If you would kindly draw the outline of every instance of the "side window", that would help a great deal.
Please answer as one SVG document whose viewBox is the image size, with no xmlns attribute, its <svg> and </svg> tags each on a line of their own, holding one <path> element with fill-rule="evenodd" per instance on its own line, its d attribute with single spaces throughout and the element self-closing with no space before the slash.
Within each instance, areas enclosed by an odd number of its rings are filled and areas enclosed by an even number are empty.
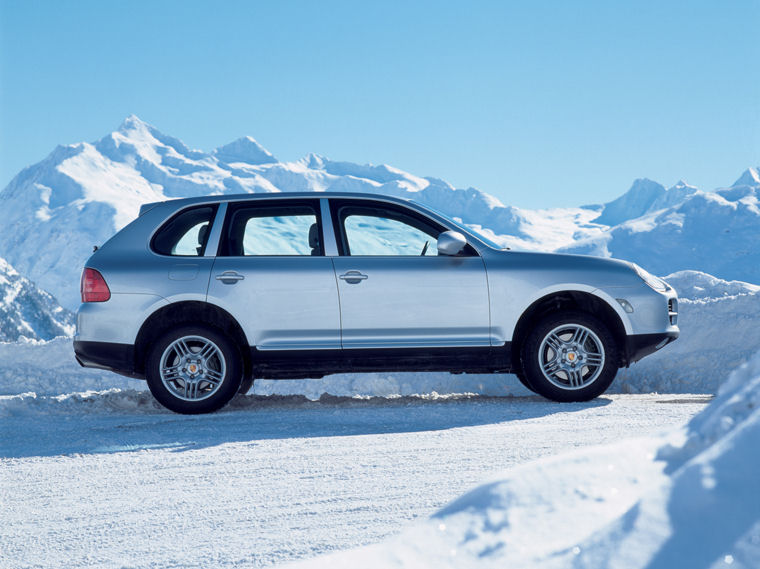
<svg viewBox="0 0 760 569">
<path fill-rule="evenodd" d="M 342 208 L 339 216 L 342 221 L 347 251 L 351 256 L 437 256 L 437 238 L 439 230 L 415 218 L 396 211 L 377 208 L 351 207 Z"/>
<path fill-rule="evenodd" d="M 322 250 L 317 211 L 310 206 L 302 205 L 243 207 L 233 212 L 228 225 L 225 253 L 229 256 L 307 256 L 322 255 Z"/>
<path fill-rule="evenodd" d="M 163 255 L 180 256 L 202 256 L 208 239 L 210 227 L 216 211 L 216 205 L 211 206 L 203 206 L 185 210 L 172 218 L 161 227 L 152 240 L 152 247 L 155 252 Z"/>
</svg>

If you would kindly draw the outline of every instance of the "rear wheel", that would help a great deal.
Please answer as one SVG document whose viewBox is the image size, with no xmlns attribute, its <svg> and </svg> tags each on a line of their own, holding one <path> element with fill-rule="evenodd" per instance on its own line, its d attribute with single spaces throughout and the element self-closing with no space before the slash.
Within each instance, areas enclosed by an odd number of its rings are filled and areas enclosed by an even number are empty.
<svg viewBox="0 0 760 569">
<path fill-rule="evenodd" d="M 528 335 L 522 347 L 521 360 L 526 380 L 535 392 L 547 398 L 562 402 L 590 400 L 605 392 L 617 373 L 619 357 L 617 344 L 607 326 L 593 316 L 583 313 L 566 313 L 544 317 Z"/>
<path fill-rule="evenodd" d="M 242 378 L 242 368 L 239 350 L 229 338 L 213 328 L 202 326 L 187 326 L 165 333 L 154 345 L 146 362 L 146 378 L 152 394 L 163 405 L 176 413 L 195 414 L 213 412 L 226 405 L 239 389 Z"/>
<path fill-rule="evenodd" d="M 251 389 L 253 385 L 254 381 L 254 377 L 252 375 L 243 379 L 240 385 L 238 390 L 238 394 L 243 395 L 247 394 Z"/>
<path fill-rule="evenodd" d="M 521 370 L 513 372 L 523 386 L 535 394 L 537 392 L 529 382 L 526 377 L 524 371 Z"/>
</svg>

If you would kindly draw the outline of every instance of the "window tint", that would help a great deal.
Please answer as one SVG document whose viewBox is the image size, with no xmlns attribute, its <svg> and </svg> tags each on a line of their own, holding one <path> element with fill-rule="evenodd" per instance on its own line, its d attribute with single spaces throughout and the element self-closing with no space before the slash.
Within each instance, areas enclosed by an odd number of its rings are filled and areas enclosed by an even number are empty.
<svg viewBox="0 0 760 569">
<path fill-rule="evenodd" d="M 275 256 L 322 255 L 317 213 L 311 206 L 280 206 L 278 207 L 260 207 L 239 209 L 232 214 L 228 235 L 226 253 L 232 256 Z"/>
<path fill-rule="evenodd" d="M 437 230 L 413 218 L 397 212 L 371 209 L 367 210 L 347 208 L 342 212 L 343 226 L 350 255 L 387 256 L 422 256 L 437 256 Z"/>
<path fill-rule="evenodd" d="M 169 220 L 156 234 L 153 239 L 152 246 L 153 250 L 159 254 L 177 256 L 202 256 L 208 239 L 209 229 L 216 211 L 216 205 L 193 208 L 183 211 Z"/>
</svg>

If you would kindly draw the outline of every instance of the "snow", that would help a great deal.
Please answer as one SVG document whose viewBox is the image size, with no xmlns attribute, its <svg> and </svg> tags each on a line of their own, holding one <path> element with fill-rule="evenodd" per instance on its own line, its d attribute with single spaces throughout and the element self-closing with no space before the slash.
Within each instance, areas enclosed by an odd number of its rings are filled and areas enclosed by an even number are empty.
<svg viewBox="0 0 760 569">
<path fill-rule="evenodd" d="M 680 271 L 664 278 L 679 293 L 679 325 L 682 334 L 677 341 L 625 369 L 620 370 L 613 386 L 624 392 L 643 393 L 654 391 L 667 393 L 674 392 L 716 393 L 727 372 L 745 362 L 760 349 L 760 287 L 748 283 L 722 280 L 698 271 Z"/>
<path fill-rule="evenodd" d="M 743 172 L 741 176 L 731 185 L 735 187 L 742 186 L 756 186 L 760 185 L 760 166 L 755 168 L 749 168 Z"/>
<path fill-rule="evenodd" d="M 680 297 L 693 300 L 705 300 L 732 297 L 747 294 L 754 294 L 760 292 L 760 286 L 742 281 L 727 281 L 699 271 L 687 270 L 675 272 L 663 278 L 676 289 Z"/>
<path fill-rule="evenodd" d="M 543 459 L 511 469 L 493 481 L 476 488 L 385 543 L 292 565 L 304 569 L 314 567 L 416 568 L 495 567 L 649 569 L 680 567 L 732 567 L 753 568 L 760 564 L 760 494 L 756 489 L 760 473 L 760 459 L 756 451 L 760 442 L 760 354 L 731 374 L 716 399 L 684 428 L 658 437 L 639 438 Z"/>
<path fill-rule="evenodd" d="M 536 398 L 485 398 L 481 397 L 372 399 L 328 398 L 316 403 L 295 397 L 275 398 L 244 397 L 222 413 L 199 417 L 178 416 L 150 405 L 126 407 L 106 396 L 84 395 L 59 398 L 55 411 L 50 406 L 34 407 L 2 416 L 3 430 L 14 435 L 0 439 L 3 467 L 0 501 L 3 505 L 3 522 L 0 526 L 0 567 L 260 567 L 368 544 L 398 533 L 407 523 L 428 516 L 463 492 L 509 467 L 566 450 L 615 440 L 632 431 L 648 434 L 682 423 L 705 406 L 706 398 L 692 398 L 688 404 L 673 396 L 611 396 L 586 404 L 561 405 Z"/>
<path fill-rule="evenodd" d="M 655 274 L 666 274 L 681 270 L 700 270 L 728 280 L 739 280 L 760 283 L 760 265 L 757 244 L 760 240 L 760 211 L 759 207 L 760 184 L 752 187 L 744 186 L 709 192 L 696 191 L 672 206 L 654 211 L 605 230 L 601 234 L 560 249 L 560 252 L 612 256 L 636 262 Z"/>
<path fill-rule="evenodd" d="M 108 372 L 82 367 L 75 360 L 71 338 L 62 337 L 47 341 L 0 342 L 0 360 L 3 364 L 0 368 L 0 396 L 15 395 L 25 393 L 33 393 L 35 397 L 46 396 L 54 396 L 91 390 L 105 390 L 116 387 L 123 389 L 147 389 L 144 381 L 131 379 Z"/>
<path fill-rule="evenodd" d="M 137 217 L 140 204 L 165 200 L 165 196 L 154 188 L 131 167 L 110 160 L 101 154 L 90 144 L 83 143 L 79 153 L 63 161 L 58 167 L 58 171 L 77 182 L 84 190 L 83 198 L 74 202 L 75 207 L 88 202 L 106 202 L 114 208 L 113 227 L 118 230 Z"/>
<path fill-rule="evenodd" d="M 253 137 L 247 136 L 235 140 L 231 143 L 218 148 L 213 153 L 219 160 L 231 165 L 237 163 L 256 165 L 272 163 L 276 163 L 277 159 L 265 148 L 256 141 Z"/>
<path fill-rule="evenodd" d="M 60 307 L 55 299 L 50 294 L 37 288 L 34 284 L 22 276 L 0 256 L 0 342 L 14 342 L 20 340 L 48 340 L 60 335 L 72 335 L 74 331 L 74 315 L 69 311 Z"/>
</svg>

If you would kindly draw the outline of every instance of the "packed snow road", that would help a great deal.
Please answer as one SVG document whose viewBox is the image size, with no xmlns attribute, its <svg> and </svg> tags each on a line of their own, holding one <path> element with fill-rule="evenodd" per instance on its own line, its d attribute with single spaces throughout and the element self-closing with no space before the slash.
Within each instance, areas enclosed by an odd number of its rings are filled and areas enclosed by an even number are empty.
<svg viewBox="0 0 760 569">
<path fill-rule="evenodd" d="M 658 395 L 610 395 L 585 404 L 558 404 L 532 397 L 505 398 L 461 397 L 374 399 L 325 398 L 316 402 L 297 397 L 239 397 L 224 413 L 194 417 L 174 415 L 154 408 L 146 393 L 110 392 L 87 397 L 35 398 L 31 396 L 7 397 L 2 406 L 0 496 L 4 522 L 0 526 L 0 567 L 262 567 L 374 542 L 401 531 L 410 520 L 433 513 L 445 503 L 513 465 L 575 448 L 650 434 L 683 424 L 706 405 L 710 396 Z"/>
</svg>

